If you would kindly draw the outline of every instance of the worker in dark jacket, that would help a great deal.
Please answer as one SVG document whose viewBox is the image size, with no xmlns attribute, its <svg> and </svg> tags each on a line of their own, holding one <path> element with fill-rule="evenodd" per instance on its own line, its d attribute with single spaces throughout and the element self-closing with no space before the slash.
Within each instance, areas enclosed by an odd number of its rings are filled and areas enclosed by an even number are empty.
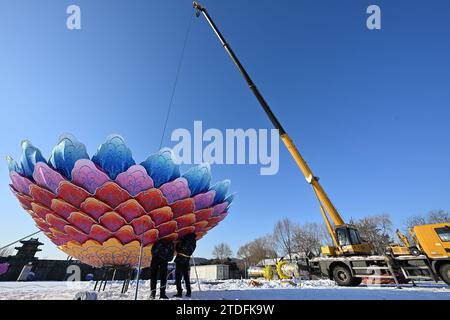
<svg viewBox="0 0 450 320">
<path fill-rule="evenodd" d="M 165 292 L 166 292 L 167 275 L 168 263 L 173 259 L 174 253 L 174 246 L 172 241 L 162 239 L 158 241 L 153 245 L 152 250 L 152 259 L 150 267 L 150 279 L 151 295 L 151 299 L 155 299 L 156 294 L 156 290 L 158 275 L 159 270 L 160 282 L 160 299 L 168 299 Z"/>
<path fill-rule="evenodd" d="M 176 245 L 176 256 L 175 261 L 176 265 L 175 274 L 177 293 L 174 297 L 182 297 L 182 278 L 184 278 L 186 289 L 186 297 L 191 297 L 190 274 L 190 259 L 192 255 L 196 248 L 196 237 L 195 233 L 184 236 Z"/>
</svg>

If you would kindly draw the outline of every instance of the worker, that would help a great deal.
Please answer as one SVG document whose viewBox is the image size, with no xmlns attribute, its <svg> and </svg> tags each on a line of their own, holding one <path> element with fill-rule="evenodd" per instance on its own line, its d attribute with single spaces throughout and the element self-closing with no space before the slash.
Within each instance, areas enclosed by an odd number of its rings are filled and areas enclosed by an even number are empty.
<svg viewBox="0 0 450 320">
<path fill-rule="evenodd" d="M 168 263 L 173 259 L 174 253 L 174 245 L 172 241 L 161 239 L 154 244 L 152 248 L 152 259 L 150 267 L 150 275 L 151 299 L 155 299 L 156 295 L 156 290 L 158 275 L 159 270 L 160 284 L 160 299 L 168 299 L 165 292 L 166 292 L 167 275 Z"/>
<path fill-rule="evenodd" d="M 186 297 L 191 297 L 190 272 L 190 259 L 192 255 L 196 248 L 196 236 L 194 232 L 183 237 L 176 245 L 176 256 L 175 261 L 176 265 L 175 272 L 175 277 L 177 292 L 174 297 L 182 298 L 182 278 L 184 278 L 186 289 Z"/>
</svg>

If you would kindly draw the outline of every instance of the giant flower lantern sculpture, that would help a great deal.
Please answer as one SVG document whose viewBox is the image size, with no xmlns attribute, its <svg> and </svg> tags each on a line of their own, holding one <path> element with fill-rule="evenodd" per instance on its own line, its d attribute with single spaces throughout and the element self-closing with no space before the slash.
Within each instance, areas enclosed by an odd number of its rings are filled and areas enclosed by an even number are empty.
<svg viewBox="0 0 450 320">
<path fill-rule="evenodd" d="M 170 149 L 162 149 L 137 165 L 133 159 L 131 151 L 120 136 L 112 135 L 98 149 L 94 156 L 90 159 L 85 146 L 70 134 L 62 137 L 52 152 L 50 159 L 46 161 L 39 150 L 28 141 L 22 142 L 22 155 L 19 163 L 8 157 L 12 191 L 22 206 L 31 216 L 40 230 L 65 253 L 83 262 L 96 267 L 111 266 L 126 266 L 135 267 L 138 262 L 142 244 L 142 266 L 148 266 L 151 259 L 151 245 L 160 239 L 167 239 L 174 241 L 187 234 L 194 233 L 201 238 L 227 216 L 234 195 L 227 195 L 230 182 L 226 180 L 210 186 L 211 175 L 209 164 L 201 164 L 190 169 L 182 175 Z"/>
</svg>

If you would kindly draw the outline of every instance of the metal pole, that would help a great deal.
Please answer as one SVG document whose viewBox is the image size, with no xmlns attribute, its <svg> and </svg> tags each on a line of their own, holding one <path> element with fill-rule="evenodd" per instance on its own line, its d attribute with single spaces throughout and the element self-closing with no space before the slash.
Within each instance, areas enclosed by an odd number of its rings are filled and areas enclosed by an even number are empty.
<svg viewBox="0 0 450 320">
<path fill-rule="evenodd" d="M 143 246 L 143 242 L 141 237 L 141 241 L 140 252 L 138 265 L 137 272 L 136 281 L 137 279 L 135 295 L 135 300 L 137 300 L 138 296 L 139 283 L 140 273 L 142 260 Z"/>
<path fill-rule="evenodd" d="M 244 269 L 245 267 L 244 271 L 244 275 L 245 279 L 248 279 L 248 273 L 247 266 L 247 262 L 248 261 L 244 260 Z"/>
<path fill-rule="evenodd" d="M 199 291 L 201 291 L 201 289 L 200 285 L 197 271 L 195 261 L 195 259 L 193 255 L 191 255 L 192 261 L 193 261 L 194 269 L 196 276 L 198 287 Z"/>
<path fill-rule="evenodd" d="M 13 242 L 5 246 L 0 248 L 0 250 L 2 250 L 9 247 L 10 246 L 16 243 L 28 238 L 41 232 L 43 231 L 40 230 L 38 231 L 37 231 L 16 241 Z"/>
</svg>

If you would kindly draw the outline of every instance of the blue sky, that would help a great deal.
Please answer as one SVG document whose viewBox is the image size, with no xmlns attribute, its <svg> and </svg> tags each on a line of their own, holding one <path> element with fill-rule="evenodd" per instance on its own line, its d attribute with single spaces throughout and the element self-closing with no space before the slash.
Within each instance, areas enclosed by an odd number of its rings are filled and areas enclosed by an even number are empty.
<svg viewBox="0 0 450 320">
<path fill-rule="evenodd" d="M 449 158 L 450 46 L 448 16 L 450 4 L 447 0 L 419 1 L 364 1 L 360 0 L 272 1 L 267 0 L 229 1 L 208 0 L 207 6 L 212 16 L 246 67 L 345 219 L 388 212 L 397 226 L 403 226 L 406 217 L 436 209 L 450 209 L 450 182 Z M 192 10 L 190 1 L 123 1 L 51 0 L 43 1 L 1 0 L 0 8 L 0 155 L 20 158 L 20 140 L 29 139 L 48 157 L 59 136 L 66 132 L 74 133 L 86 145 L 91 156 L 109 134 L 118 133 L 124 137 L 138 163 L 158 149 L 167 108 L 183 40 Z M 176 128 L 192 129 L 194 120 L 202 120 L 204 128 L 270 128 L 272 126 L 202 17 L 194 20 L 163 145 L 171 147 L 170 134 Z M 322 221 L 313 193 L 286 150 L 280 144 L 280 170 L 276 176 L 261 176 L 256 165 L 216 165 L 212 167 L 214 181 L 228 178 L 232 180 L 232 190 L 238 193 L 229 216 L 223 223 L 200 241 L 197 255 L 209 257 L 214 245 L 223 241 L 229 243 L 235 253 L 241 244 L 272 231 L 277 220 L 287 217 L 299 223 Z M 20 207 L 8 188 L 9 179 L 6 163 L 0 173 L 0 245 L 35 231 L 34 223 Z M 80 5 L 82 12 L 82 30 L 70 31 L 66 28 L 66 7 L 71 4 Z M 370 31 L 366 28 L 366 8 L 372 4 L 380 5 L 382 12 L 382 30 Z M 40 257 L 64 257 L 49 241 Z"/>
</svg>

